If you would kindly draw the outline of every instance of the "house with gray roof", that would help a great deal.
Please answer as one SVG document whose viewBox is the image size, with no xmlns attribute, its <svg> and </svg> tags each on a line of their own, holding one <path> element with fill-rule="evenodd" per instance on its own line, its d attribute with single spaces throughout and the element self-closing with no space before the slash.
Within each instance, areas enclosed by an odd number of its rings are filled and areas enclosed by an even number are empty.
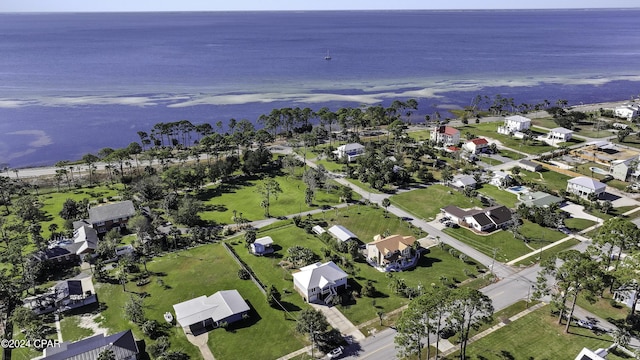
<svg viewBox="0 0 640 360">
<path fill-rule="evenodd" d="M 470 188 L 475 189 L 477 186 L 477 182 L 474 177 L 475 176 L 469 175 L 460 175 L 454 177 L 451 183 L 451 185 L 457 188 L 462 189 Z"/>
<path fill-rule="evenodd" d="M 350 240 L 356 240 L 358 239 L 357 235 L 356 235 L 342 225 L 334 225 L 328 229 L 328 232 L 334 237 L 340 241 L 344 242 Z"/>
<path fill-rule="evenodd" d="M 519 161 L 518 166 L 523 169 L 528 171 L 535 172 L 542 170 L 542 165 L 539 163 L 529 160 L 524 159 Z"/>
<path fill-rule="evenodd" d="M 529 192 L 525 193 L 519 195 L 519 201 L 529 207 L 533 206 L 542 207 L 546 208 L 554 204 L 559 204 L 565 200 L 561 198 L 544 192 L 537 191 L 533 192 Z"/>
<path fill-rule="evenodd" d="M 451 205 L 441 209 L 444 215 L 460 225 L 482 232 L 492 231 L 497 229 L 501 229 L 505 228 L 511 224 L 513 220 L 511 211 L 505 206 L 500 205 L 481 209 L 473 209 L 467 210 L 461 209 L 456 206 Z"/>
<path fill-rule="evenodd" d="M 348 275 L 337 265 L 331 261 L 324 263 L 317 263 L 300 268 L 299 272 L 293 274 L 294 289 L 301 295 L 307 303 L 323 301 L 329 305 L 332 298 L 338 294 L 338 291 L 347 287 L 347 279 Z"/>
<path fill-rule="evenodd" d="M 173 305 L 176 320 L 183 328 L 188 329 L 192 332 L 202 331 L 208 327 L 220 327 L 223 323 L 230 324 L 241 320 L 250 310 L 248 305 L 237 290 L 225 290 L 219 291 L 208 297 L 204 295 L 196 298 Z"/>
<path fill-rule="evenodd" d="M 566 191 L 570 193 L 575 194 L 581 197 L 586 198 L 593 193 L 599 198 L 605 193 L 606 188 L 606 184 L 591 178 L 582 176 L 567 180 L 567 186 Z"/>
<path fill-rule="evenodd" d="M 352 162 L 354 160 L 359 156 L 365 153 L 365 147 L 358 143 L 349 143 L 337 147 L 337 149 L 333 152 L 339 159 L 346 158 L 348 162 Z"/>
<path fill-rule="evenodd" d="M 137 344 L 131 330 L 127 330 L 111 335 L 100 334 L 71 343 L 63 342 L 55 346 L 45 348 L 41 360 L 82 360 L 97 359 L 102 352 L 106 350 L 112 350 L 116 360 L 136 360 L 139 353 Z"/>
<path fill-rule="evenodd" d="M 260 256 L 270 254 L 274 252 L 274 248 L 272 247 L 273 243 L 273 239 L 267 235 L 266 237 L 262 237 L 255 240 L 250 246 L 250 251 L 255 255 Z"/>
<path fill-rule="evenodd" d="M 125 201 L 109 204 L 93 207 L 88 210 L 89 214 L 89 220 L 92 226 L 96 230 L 98 234 L 103 234 L 114 228 L 124 228 L 129 218 L 133 217 L 137 213 L 131 200 Z"/>
<path fill-rule="evenodd" d="M 77 264 L 83 255 L 93 253 L 97 249 L 98 239 L 97 231 L 87 225 L 83 225 L 73 231 L 73 238 L 59 240 L 46 248 L 33 253 L 32 258 L 36 261 L 48 261 L 58 263 Z"/>
<path fill-rule="evenodd" d="M 62 312 L 76 309 L 99 302 L 93 284 L 92 277 L 78 277 L 62 281 L 58 283 L 47 291 L 47 292 L 23 299 L 23 305 L 39 315 L 58 311 Z"/>
</svg>

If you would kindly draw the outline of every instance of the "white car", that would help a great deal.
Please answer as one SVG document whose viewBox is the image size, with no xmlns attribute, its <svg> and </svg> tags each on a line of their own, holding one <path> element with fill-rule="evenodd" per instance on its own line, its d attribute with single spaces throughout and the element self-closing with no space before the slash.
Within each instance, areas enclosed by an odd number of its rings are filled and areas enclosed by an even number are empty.
<svg viewBox="0 0 640 360">
<path fill-rule="evenodd" d="M 341 346 L 339 347 L 334 349 L 330 351 L 327 355 L 329 359 L 334 359 L 340 357 L 343 353 L 343 346 Z"/>
<path fill-rule="evenodd" d="M 592 322 L 588 320 L 587 320 L 582 319 L 577 322 L 580 327 L 583 327 L 591 330 L 594 328 L 595 324 Z"/>
</svg>

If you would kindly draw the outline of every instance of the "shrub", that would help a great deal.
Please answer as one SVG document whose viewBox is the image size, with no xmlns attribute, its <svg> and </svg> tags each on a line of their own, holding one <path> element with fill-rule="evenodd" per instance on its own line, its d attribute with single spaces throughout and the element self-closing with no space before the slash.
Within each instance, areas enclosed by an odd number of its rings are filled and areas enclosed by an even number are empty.
<svg viewBox="0 0 640 360">
<path fill-rule="evenodd" d="M 247 280 L 250 279 L 250 275 L 249 270 L 248 272 L 245 268 L 241 268 L 243 269 L 238 270 L 238 277 L 243 280 Z"/>
</svg>

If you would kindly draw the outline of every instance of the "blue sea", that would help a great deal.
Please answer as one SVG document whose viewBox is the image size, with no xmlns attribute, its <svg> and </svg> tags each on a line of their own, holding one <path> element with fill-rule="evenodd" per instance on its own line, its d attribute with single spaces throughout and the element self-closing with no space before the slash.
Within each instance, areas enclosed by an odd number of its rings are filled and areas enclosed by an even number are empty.
<svg viewBox="0 0 640 360">
<path fill-rule="evenodd" d="M 566 99 L 571 104 L 629 99 L 640 94 L 640 10 L 459 11 L 245 12 L 60 14 L 0 14 L 0 163 L 16 167 L 52 164 L 60 160 L 71 160 L 104 147 L 121 147 L 138 140 L 137 131 L 149 131 L 155 123 L 189 119 L 193 124 L 241 119 L 253 121 L 273 108 L 299 106 L 317 109 L 378 104 L 388 105 L 392 100 L 414 98 L 421 104 L 413 119 L 423 119 L 425 114 L 466 106 L 477 95 L 513 97 L 516 103 Z M 323 60 L 328 51 L 333 60 Z"/>
</svg>

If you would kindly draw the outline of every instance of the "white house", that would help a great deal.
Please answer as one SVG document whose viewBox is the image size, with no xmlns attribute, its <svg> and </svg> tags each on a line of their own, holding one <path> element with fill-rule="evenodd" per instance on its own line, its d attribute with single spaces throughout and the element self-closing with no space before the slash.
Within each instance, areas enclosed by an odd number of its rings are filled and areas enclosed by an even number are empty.
<svg viewBox="0 0 640 360">
<path fill-rule="evenodd" d="M 623 105 L 615 108 L 614 110 L 614 114 L 616 117 L 623 118 L 630 121 L 637 117 L 640 113 L 640 105 L 625 104 Z"/>
<path fill-rule="evenodd" d="M 191 331 L 196 330 L 201 330 L 209 326 L 217 327 L 224 323 L 229 324 L 240 320 L 251 310 L 237 290 L 226 290 L 219 291 L 208 297 L 205 295 L 173 305 L 176 317 L 176 321 L 184 328 L 189 328 Z"/>
<path fill-rule="evenodd" d="M 347 274 L 333 262 L 330 261 L 325 263 L 317 263 L 300 268 L 299 272 L 293 274 L 294 289 L 301 295 L 306 302 L 314 302 L 323 301 L 328 304 L 339 290 L 347 287 Z"/>
<path fill-rule="evenodd" d="M 563 142 L 569 141 L 572 137 L 573 131 L 562 127 L 558 127 L 550 130 L 546 138 L 547 141 L 552 143 Z"/>
<path fill-rule="evenodd" d="M 613 176 L 613 178 L 622 181 L 627 181 L 627 179 L 630 175 L 634 176 L 638 176 L 638 171 L 640 167 L 640 159 L 636 156 L 626 159 L 615 160 L 611 162 L 609 170 L 609 174 Z"/>
<path fill-rule="evenodd" d="M 483 209 L 474 209 L 466 210 L 458 208 L 457 206 L 450 205 L 441 209 L 442 213 L 453 221 L 461 225 L 469 227 L 477 231 L 490 231 L 496 229 L 501 229 L 511 224 L 512 220 L 512 214 L 510 210 L 504 206 L 495 206 Z"/>
<path fill-rule="evenodd" d="M 519 161 L 518 166 L 523 169 L 528 171 L 535 172 L 542 170 L 542 165 L 533 161 L 524 159 Z"/>
<path fill-rule="evenodd" d="M 589 194 L 594 193 L 599 197 L 605 192 L 606 188 L 605 184 L 594 179 L 587 177 L 581 176 L 568 180 L 567 185 L 566 191 L 586 198 Z"/>
<path fill-rule="evenodd" d="M 338 158 L 342 158 L 346 157 L 349 162 L 353 161 L 357 157 L 365 153 L 365 147 L 358 143 L 348 143 L 350 144 L 341 145 L 333 152 Z"/>
<path fill-rule="evenodd" d="M 489 145 L 489 143 L 486 139 L 482 138 L 476 138 L 468 141 L 464 144 L 463 143 L 463 148 L 468 151 L 474 154 L 476 154 L 484 152 L 488 149 Z"/>
<path fill-rule="evenodd" d="M 460 141 L 460 132 L 458 129 L 448 126 L 440 126 L 433 129 L 430 134 L 430 140 L 435 143 L 441 143 L 446 146 L 449 145 L 457 145 Z"/>
<path fill-rule="evenodd" d="M 505 118 L 503 126 L 498 127 L 498 133 L 503 134 L 508 134 L 516 132 L 520 132 L 529 129 L 531 125 L 531 119 L 525 117 L 520 115 L 514 115 Z"/>
<path fill-rule="evenodd" d="M 503 187 L 507 187 L 511 182 L 512 184 L 513 179 L 511 175 L 505 172 L 500 170 L 501 171 L 495 171 L 488 183 L 499 188 Z"/>
<path fill-rule="evenodd" d="M 469 175 L 462 175 L 454 177 L 451 183 L 455 187 L 464 189 L 469 188 L 475 189 L 477 186 L 477 182 L 474 177 L 475 176 Z"/>
<path fill-rule="evenodd" d="M 353 239 L 358 239 L 357 235 L 356 235 L 342 225 L 334 225 L 328 229 L 328 232 L 334 237 L 340 241 L 344 242 Z"/>
<path fill-rule="evenodd" d="M 574 360 L 606 360 L 606 356 L 608 355 L 608 351 L 605 349 L 600 348 L 594 351 L 591 351 L 591 350 L 587 348 L 583 348 L 580 353 L 576 356 Z"/>
</svg>

